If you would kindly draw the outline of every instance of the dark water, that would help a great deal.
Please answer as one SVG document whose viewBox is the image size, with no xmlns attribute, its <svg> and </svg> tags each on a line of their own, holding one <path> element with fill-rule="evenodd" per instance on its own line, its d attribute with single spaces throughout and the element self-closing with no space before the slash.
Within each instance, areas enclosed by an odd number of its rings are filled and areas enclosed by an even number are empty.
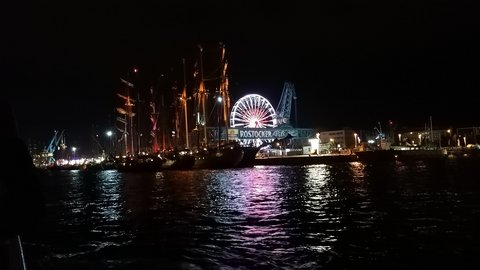
<svg viewBox="0 0 480 270">
<path fill-rule="evenodd" d="M 25 240 L 25 250 L 29 269 L 292 269 L 430 269 L 435 268 L 480 269 L 480 161 L 450 161 L 445 162 L 379 163 L 374 164 L 350 163 L 296 167 L 259 167 L 244 169 L 205 171 L 166 172 L 147 174 L 125 174 L 109 171 L 90 173 L 75 171 L 45 173 L 42 180 L 47 200 L 47 214 L 36 236 Z"/>
</svg>

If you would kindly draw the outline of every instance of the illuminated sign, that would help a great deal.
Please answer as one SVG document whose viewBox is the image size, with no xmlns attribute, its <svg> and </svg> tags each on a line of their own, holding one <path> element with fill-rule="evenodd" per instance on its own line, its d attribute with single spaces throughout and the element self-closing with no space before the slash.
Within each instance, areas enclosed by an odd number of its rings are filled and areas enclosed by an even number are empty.
<svg viewBox="0 0 480 270">
<path fill-rule="evenodd" d="M 307 129 L 285 128 L 228 128 L 228 136 L 229 140 L 249 140 L 253 139 L 268 140 L 281 139 L 285 138 L 290 135 L 293 139 L 306 139 L 311 138 L 315 136 L 313 129 Z M 208 131 L 209 129 L 210 138 L 214 140 L 218 137 L 218 129 L 209 126 Z M 225 139 L 225 129 L 221 129 L 221 139 Z"/>
<path fill-rule="evenodd" d="M 310 138 L 313 134 L 313 129 L 306 129 L 284 128 L 264 128 L 258 129 L 247 128 L 243 129 L 238 129 L 238 139 L 242 140 L 245 139 L 257 139 L 266 140 L 281 139 L 286 137 L 290 135 L 294 138 Z"/>
</svg>

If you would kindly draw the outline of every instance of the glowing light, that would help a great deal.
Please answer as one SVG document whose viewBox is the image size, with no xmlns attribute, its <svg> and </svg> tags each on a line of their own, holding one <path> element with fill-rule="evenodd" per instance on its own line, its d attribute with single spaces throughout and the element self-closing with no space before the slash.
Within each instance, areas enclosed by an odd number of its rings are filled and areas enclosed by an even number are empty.
<svg viewBox="0 0 480 270">
<path fill-rule="evenodd" d="M 277 126 L 277 122 L 275 110 L 269 101 L 263 97 L 259 95 L 255 94 L 251 94 L 243 97 L 236 102 L 232 108 L 230 119 L 230 125 L 233 127 L 260 128 L 271 128 Z"/>
<path fill-rule="evenodd" d="M 113 135 L 113 132 L 109 130 L 109 131 L 106 132 L 106 134 L 109 138 L 110 137 Z"/>
<path fill-rule="evenodd" d="M 220 96 L 217 97 L 217 102 L 220 102 L 218 103 L 222 102 L 222 97 Z"/>
<path fill-rule="evenodd" d="M 252 128 L 258 128 L 259 126 L 263 126 L 259 120 L 259 119 L 255 117 L 251 117 L 253 118 L 249 119 L 249 125 L 248 123 L 247 127 Z"/>
</svg>

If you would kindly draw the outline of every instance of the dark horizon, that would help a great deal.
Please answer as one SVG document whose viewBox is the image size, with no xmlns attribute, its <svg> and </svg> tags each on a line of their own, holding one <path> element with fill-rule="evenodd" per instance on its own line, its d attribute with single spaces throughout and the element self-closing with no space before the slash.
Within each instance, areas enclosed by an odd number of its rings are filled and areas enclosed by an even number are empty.
<svg viewBox="0 0 480 270">
<path fill-rule="evenodd" d="M 44 6 L 8 4 L 4 43 L 1 50 L 3 87 L 11 98 L 21 135 L 47 143 L 55 129 L 65 129 L 77 139 L 90 135 L 91 125 L 106 126 L 113 112 L 116 92 L 120 86 L 119 79 L 135 66 L 152 80 L 161 74 L 170 74 L 172 67 L 177 72 L 183 56 L 192 64 L 198 43 L 212 49 L 219 41 L 226 44 L 229 67 L 230 92 L 234 101 L 247 93 L 257 93 L 267 98 L 276 107 L 285 81 L 293 82 L 297 91 L 299 126 L 315 128 L 372 128 L 380 121 L 393 120 L 401 125 L 423 127 L 432 115 L 434 127 L 442 128 L 480 125 L 478 118 L 474 113 L 476 93 L 479 87 L 478 75 L 479 49 L 478 34 L 478 18 L 467 2 L 458 1 L 426 4 L 416 1 L 405 1 L 401 3 L 349 2 L 322 3 L 318 6 L 296 4 L 236 3 L 232 1 L 209 1 L 205 3 L 171 2 L 111 6 L 106 4 L 74 6 L 66 4 L 44 4 Z"/>
</svg>

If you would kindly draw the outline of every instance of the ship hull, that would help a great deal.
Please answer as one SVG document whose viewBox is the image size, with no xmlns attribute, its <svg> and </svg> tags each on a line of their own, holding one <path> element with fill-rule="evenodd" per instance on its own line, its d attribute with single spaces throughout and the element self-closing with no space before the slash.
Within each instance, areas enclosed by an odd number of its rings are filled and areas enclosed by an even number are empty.
<svg viewBox="0 0 480 270">
<path fill-rule="evenodd" d="M 117 167 L 117 171 L 122 172 L 157 172 L 162 170 L 162 165 L 164 162 L 163 160 L 155 156 L 139 156 L 141 157 L 130 158 L 126 160 L 120 162 Z"/>
<path fill-rule="evenodd" d="M 225 147 L 218 149 L 208 149 L 195 154 L 195 163 L 193 167 L 195 169 L 217 169 L 234 168 L 238 166 L 242 160 L 244 155 L 243 150 L 239 147 Z"/>
<path fill-rule="evenodd" d="M 256 157 L 257 154 L 260 149 L 260 147 L 241 147 L 241 148 L 243 151 L 243 157 L 239 164 L 236 166 L 240 168 L 252 167 L 255 165 L 255 161 Z"/>
<path fill-rule="evenodd" d="M 184 150 L 186 151 L 180 151 L 167 155 L 161 167 L 164 170 L 187 170 L 192 169 L 195 163 L 195 156 L 188 150 Z"/>
</svg>

